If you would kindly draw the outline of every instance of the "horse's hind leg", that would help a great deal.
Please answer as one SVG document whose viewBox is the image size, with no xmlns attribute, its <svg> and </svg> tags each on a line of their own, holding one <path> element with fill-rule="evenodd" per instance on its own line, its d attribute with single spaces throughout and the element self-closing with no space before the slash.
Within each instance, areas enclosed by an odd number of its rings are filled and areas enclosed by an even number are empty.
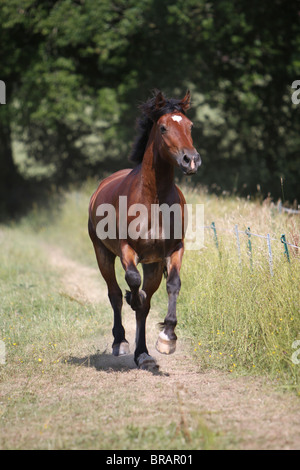
<svg viewBox="0 0 300 470">
<path fill-rule="evenodd" d="M 125 337 L 125 331 L 123 326 L 121 317 L 122 301 L 122 292 L 117 282 L 115 274 L 115 258 L 116 256 L 107 249 L 100 240 L 97 240 L 93 243 L 98 264 L 101 273 L 107 284 L 108 290 L 108 296 L 114 312 L 114 323 L 112 331 L 114 338 L 112 348 L 114 356 L 124 355 L 129 353 L 129 345 Z"/>
</svg>

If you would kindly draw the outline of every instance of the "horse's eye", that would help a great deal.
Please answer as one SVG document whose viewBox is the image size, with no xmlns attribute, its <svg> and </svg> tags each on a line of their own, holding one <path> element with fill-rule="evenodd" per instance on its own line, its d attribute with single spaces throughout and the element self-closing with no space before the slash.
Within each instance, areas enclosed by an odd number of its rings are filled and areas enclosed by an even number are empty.
<svg viewBox="0 0 300 470">
<path fill-rule="evenodd" d="M 167 130 L 165 126 L 161 125 L 160 128 L 160 130 L 162 134 L 166 133 Z"/>
</svg>

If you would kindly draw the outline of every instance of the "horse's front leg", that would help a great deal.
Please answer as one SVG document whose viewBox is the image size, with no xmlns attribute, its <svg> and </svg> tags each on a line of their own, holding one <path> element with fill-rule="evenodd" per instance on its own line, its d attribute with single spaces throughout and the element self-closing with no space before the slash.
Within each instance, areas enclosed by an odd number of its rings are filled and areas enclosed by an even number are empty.
<svg viewBox="0 0 300 470">
<path fill-rule="evenodd" d="M 156 345 L 156 349 L 161 353 L 166 354 L 172 354 L 175 350 L 177 337 L 175 333 L 175 328 L 177 324 L 176 307 L 177 299 L 181 286 L 180 271 L 184 249 L 183 245 L 179 250 L 172 253 L 167 266 L 168 274 L 167 278 L 168 308 L 168 312 L 161 326 L 163 328 L 159 335 Z"/>
<path fill-rule="evenodd" d="M 161 265 L 157 263 L 147 265 L 143 265 L 144 276 L 143 285 L 143 290 L 139 290 L 141 283 L 141 277 L 136 267 L 137 261 L 137 256 L 134 250 L 128 245 L 122 245 L 122 264 L 125 270 L 125 278 L 130 288 L 130 292 L 126 292 L 126 300 L 136 312 L 136 347 L 134 355 L 135 362 L 139 368 L 156 372 L 158 367 L 154 358 L 149 355 L 146 343 L 146 319 L 150 309 L 150 301 L 153 294 L 159 286 L 161 279 L 163 270 Z"/>
<path fill-rule="evenodd" d="M 126 292 L 126 300 L 133 310 L 137 311 L 142 305 L 144 299 L 146 295 L 143 290 L 139 290 L 141 283 L 141 276 L 137 268 L 138 257 L 136 253 L 129 245 L 124 243 L 121 248 L 121 260 L 123 267 L 125 271 L 125 279 L 130 289 L 131 290 Z"/>
<path fill-rule="evenodd" d="M 134 356 L 136 364 L 143 369 L 150 370 L 153 372 L 158 372 L 158 366 L 154 358 L 149 355 L 146 343 L 146 321 L 150 308 L 151 299 L 154 293 L 158 289 L 161 282 L 163 271 L 163 263 L 152 263 L 150 264 L 143 264 L 143 291 L 145 292 L 146 296 L 140 309 L 136 310 L 136 347 Z"/>
</svg>

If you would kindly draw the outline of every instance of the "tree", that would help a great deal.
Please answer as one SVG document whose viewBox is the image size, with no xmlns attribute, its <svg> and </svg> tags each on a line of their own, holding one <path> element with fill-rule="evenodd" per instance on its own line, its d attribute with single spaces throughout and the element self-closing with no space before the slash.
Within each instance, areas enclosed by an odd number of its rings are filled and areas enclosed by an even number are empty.
<svg viewBox="0 0 300 470">
<path fill-rule="evenodd" d="M 256 184 L 260 185 L 264 194 L 270 192 L 275 196 L 281 196 L 280 178 L 285 178 L 286 196 L 291 200 L 299 195 L 299 136 L 297 136 L 300 122 L 300 109 L 291 103 L 291 84 L 300 74 L 299 50 L 300 44 L 299 4 L 292 2 L 288 3 L 282 0 L 259 2 L 234 1 L 223 0 L 206 5 L 209 12 L 204 23 L 201 38 L 194 34 L 195 46 L 201 49 L 202 39 L 206 38 L 206 44 L 197 57 L 196 64 L 207 64 L 208 82 L 206 101 L 212 109 L 217 109 L 221 118 L 215 127 L 213 122 L 208 123 L 218 129 L 212 147 L 208 146 L 213 164 L 219 168 L 219 174 L 212 172 L 210 180 L 214 179 L 224 187 L 228 179 L 227 190 L 236 185 L 240 191 L 244 185 L 246 194 L 255 192 Z M 203 17 L 201 12 L 190 20 L 199 23 Z"/>
<path fill-rule="evenodd" d="M 203 157 L 203 168 L 199 177 L 203 183 L 246 193 L 254 193 L 258 183 L 266 195 L 270 190 L 275 197 L 280 196 L 280 176 L 286 179 L 286 198 L 298 197 L 299 106 L 292 104 L 290 86 L 300 75 L 299 49 L 300 45 L 298 2 L 227 0 L 210 1 L 200 0 L 56 0 L 38 2 L 34 0 L 4 0 L 0 7 L 0 79 L 5 81 L 7 88 L 7 105 L 0 105 L 0 200 L 12 202 L 18 188 L 25 187 L 12 157 L 12 138 L 22 140 L 26 147 L 28 160 L 44 165 L 48 180 L 59 184 L 100 171 L 107 165 L 109 170 L 128 165 L 127 158 L 133 138 L 138 103 L 148 98 L 153 88 L 160 88 L 168 95 L 180 96 L 189 87 L 192 92 L 193 107 L 190 115 L 195 124 L 194 140 Z"/>
</svg>

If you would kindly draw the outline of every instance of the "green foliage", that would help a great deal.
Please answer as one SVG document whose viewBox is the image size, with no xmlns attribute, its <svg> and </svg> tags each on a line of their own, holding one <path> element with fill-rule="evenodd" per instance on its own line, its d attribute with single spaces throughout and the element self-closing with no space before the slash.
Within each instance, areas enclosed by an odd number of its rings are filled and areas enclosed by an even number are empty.
<svg viewBox="0 0 300 470">
<path fill-rule="evenodd" d="M 7 83 L 7 104 L 0 114 L 0 121 L 14 131 L 12 137 L 24 143 L 29 160 L 53 165 L 53 170 L 49 175 L 56 184 L 78 179 L 102 170 L 127 166 L 127 157 L 133 137 L 138 103 L 146 99 L 153 88 L 160 88 L 170 95 L 181 96 L 188 86 L 192 91 L 193 105 L 190 115 L 195 124 L 194 140 L 203 157 L 203 165 L 198 178 L 207 185 L 246 194 L 255 192 L 258 183 L 265 195 L 270 191 L 275 198 L 281 196 L 280 177 L 284 179 L 285 197 L 291 201 L 299 195 L 299 106 L 291 104 L 291 83 L 299 77 L 300 69 L 299 55 L 300 37 L 297 3 L 280 0 L 273 2 L 222 0 L 213 3 L 203 0 L 170 1 L 148 0 L 86 1 L 65 0 L 46 2 L 4 0 L 0 5 L 1 79 Z M 0 159 L 7 159 L 7 151 L 1 154 Z"/>
</svg>

